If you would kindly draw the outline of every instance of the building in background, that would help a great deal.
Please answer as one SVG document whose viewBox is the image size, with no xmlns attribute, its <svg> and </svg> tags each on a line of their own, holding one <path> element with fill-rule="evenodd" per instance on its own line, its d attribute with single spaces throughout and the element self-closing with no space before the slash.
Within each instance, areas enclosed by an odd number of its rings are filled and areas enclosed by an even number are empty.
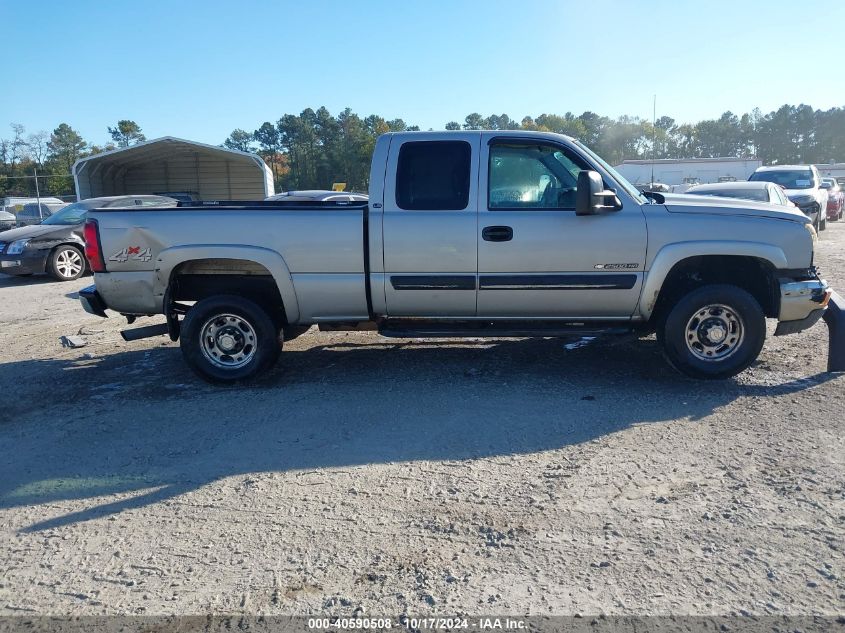
<svg viewBox="0 0 845 633">
<path fill-rule="evenodd" d="M 625 160 L 615 168 L 631 182 L 635 184 L 656 182 L 671 186 L 714 183 L 732 180 L 746 180 L 762 164 L 762 160 L 730 157 L 712 158 L 639 160 Z"/>
<path fill-rule="evenodd" d="M 165 195 L 184 200 L 262 200 L 275 193 L 272 172 L 258 155 L 171 137 L 157 139 L 79 159 L 74 165 L 72 171 L 78 200 L 103 196 L 147 194 Z"/>
<path fill-rule="evenodd" d="M 845 163 L 828 163 L 826 164 L 816 164 L 815 166 L 818 170 L 821 176 L 826 177 L 831 177 L 835 178 L 841 183 L 845 177 Z"/>
</svg>

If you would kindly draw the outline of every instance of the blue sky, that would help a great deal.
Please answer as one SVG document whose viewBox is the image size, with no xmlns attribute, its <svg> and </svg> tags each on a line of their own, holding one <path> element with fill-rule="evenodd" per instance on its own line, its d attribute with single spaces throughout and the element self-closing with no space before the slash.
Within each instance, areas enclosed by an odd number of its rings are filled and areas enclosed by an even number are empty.
<svg viewBox="0 0 845 633">
<path fill-rule="evenodd" d="M 347 105 L 362 116 L 373 113 L 437 129 L 474 111 L 484 115 L 505 113 L 513 118 L 589 110 L 609 116 L 628 114 L 651 118 L 652 96 L 656 92 L 658 111 L 682 122 L 717 117 L 727 109 L 739 114 L 758 106 L 765 113 L 785 103 L 806 103 L 820 109 L 845 106 L 845 2 L 784 0 L 686 1 L 541 0 L 457 2 L 363 1 L 258 2 L 253 0 L 35 1 L 0 0 L 6 67 L 0 99 L 0 137 L 9 137 L 8 123 L 23 123 L 30 133 L 68 122 L 90 142 L 103 144 L 108 138 L 106 127 L 125 117 L 137 121 L 149 138 L 172 135 L 219 145 L 233 128 L 255 129 L 264 121 L 324 105 L 335 114 Z"/>
</svg>

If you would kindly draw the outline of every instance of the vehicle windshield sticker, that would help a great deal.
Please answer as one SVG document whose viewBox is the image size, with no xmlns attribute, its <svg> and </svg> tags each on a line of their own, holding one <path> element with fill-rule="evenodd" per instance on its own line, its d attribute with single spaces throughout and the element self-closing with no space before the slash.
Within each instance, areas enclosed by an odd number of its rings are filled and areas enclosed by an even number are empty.
<svg viewBox="0 0 845 633">
<path fill-rule="evenodd" d="M 811 183 L 810 180 L 804 180 L 800 179 L 795 181 L 796 186 L 799 187 L 809 187 Z"/>
<path fill-rule="evenodd" d="M 152 257 L 151 248 L 142 248 L 139 246 L 130 246 L 110 256 L 108 261 L 123 263 L 129 260 L 145 262 L 149 261 Z"/>
</svg>

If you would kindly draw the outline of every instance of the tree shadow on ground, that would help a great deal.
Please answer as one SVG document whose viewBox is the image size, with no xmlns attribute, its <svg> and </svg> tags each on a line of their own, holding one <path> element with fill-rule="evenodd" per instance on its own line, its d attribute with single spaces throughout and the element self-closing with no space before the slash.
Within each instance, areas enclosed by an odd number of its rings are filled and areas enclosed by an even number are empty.
<svg viewBox="0 0 845 633">
<path fill-rule="evenodd" d="M 252 386 L 215 387 L 193 378 L 174 346 L 126 352 L 91 359 L 22 361 L 0 365 L 0 383 L 18 385 L 14 399 L 8 398 L 0 417 L 0 508 L 120 495 L 88 508 L 35 523 L 24 531 L 53 529 L 166 500 L 231 475 L 305 470 L 420 460 L 460 460 L 552 450 L 583 442 L 639 424 L 703 418 L 743 396 L 770 396 L 801 392 L 837 377 L 831 373 L 768 385 L 731 380 L 705 383 L 684 379 L 666 366 L 653 340 L 599 339 L 572 350 L 556 339 L 390 342 L 374 335 L 370 344 L 344 343 L 285 351 L 277 369 Z"/>
</svg>

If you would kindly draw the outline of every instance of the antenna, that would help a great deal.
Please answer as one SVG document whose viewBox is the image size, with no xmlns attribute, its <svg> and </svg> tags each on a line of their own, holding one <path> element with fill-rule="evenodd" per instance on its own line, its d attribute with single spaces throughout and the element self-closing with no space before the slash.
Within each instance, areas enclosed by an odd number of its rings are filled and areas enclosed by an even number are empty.
<svg viewBox="0 0 845 633">
<path fill-rule="evenodd" d="M 653 127 L 652 150 L 651 180 L 651 183 L 654 183 L 654 170 L 655 162 L 656 140 L 656 93 L 653 98 Z"/>
</svg>

